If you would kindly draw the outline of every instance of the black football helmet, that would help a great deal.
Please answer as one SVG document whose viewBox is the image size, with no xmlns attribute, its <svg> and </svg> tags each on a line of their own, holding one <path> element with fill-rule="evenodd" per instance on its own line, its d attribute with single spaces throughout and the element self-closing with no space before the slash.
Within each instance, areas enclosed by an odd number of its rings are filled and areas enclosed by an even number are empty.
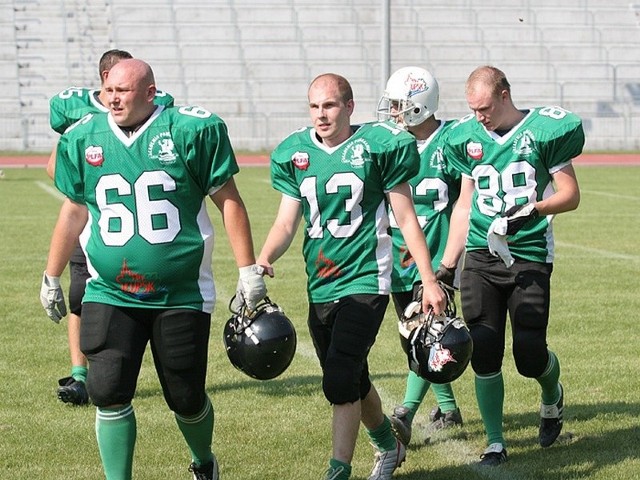
<svg viewBox="0 0 640 480">
<path fill-rule="evenodd" d="M 417 299 L 411 302 L 405 310 L 399 324 L 402 345 L 407 355 L 410 370 L 426 380 L 437 384 L 448 383 L 460 377 L 467 367 L 471 358 L 473 347 L 472 339 L 463 319 L 457 316 L 456 309 L 451 289 L 441 285 L 447 297 L 447 306 L 443 315 L 437 316 L 431 311 L 424 315 L 421 306 L 421 291 L 416 295 Z"/>
<path fill-rule="evenodd" d="M 296 332 L 292 323 L 280 307 L 266 297 L 257 306 L 254 311 L 248 312 L 245 305 L 238 312 L 232 310 L 233 316 L 224 324 L 223 339 L 227 355 L 233 366 L 250 377 L 261 380 L 267 380 L 275 378 L 284 372 L 292 362 L 295 353 L 297 342 Z"/>
</svg>

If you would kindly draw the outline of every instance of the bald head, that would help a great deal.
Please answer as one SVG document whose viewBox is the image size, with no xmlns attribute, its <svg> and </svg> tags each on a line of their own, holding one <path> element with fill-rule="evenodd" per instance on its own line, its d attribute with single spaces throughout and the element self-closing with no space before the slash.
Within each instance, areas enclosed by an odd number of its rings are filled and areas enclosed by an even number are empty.
<svg viewBox="0 0 640 480">
<path fill-rule="evenodd" d="M 484 88 L 488 87 L 494 95 L 500 95 L 501 92 L 505 90 L 510 93 L 510 89 L 511 87 L 504 72 L 497 68 L 490 65 L 486 65 L 476 68 L 469 76 L 466 83 L 466 91 L 467 93 L 475 91 L 478 88 Z"/>
<path fill-rule="evenodd" d="M 109 72 L 109 77 L 114 76 L 119 77 L 120 80 L 124 77 L 129 77 L 132 82 L 139 83 L 143 83 L 147 85 L 155 84 L 154 74 L 150 66 L 145 62 L 139 59 L 130 58 L 132 59 L 127 59 L 121 60 L 114 65 Z"/>
<path fill-rule="evenodd" d="M 311 83 L 309 87 L 309 92 L 313 89 L 330 90 L 336 91 L 341 101 L 346 104 L 351 100 L 353 100 L 353 93 L 351 85 L 346 78 L 337 74 L 330 73 L 326 73 L 317 76 Z"/>
<path fill-rule="evenodd" d="M 120 61 L 112 67 L 106 80 L 104 89 L 108 97 L 109 108 L 114 119 L 119 126 L 124 127 L 134 126 L 148 118 L 155 109 L 154 100 L 156 91 L 154 75 L 150 66 L 144 61 L 137 59 L 126 59 Z"/>
</svg>

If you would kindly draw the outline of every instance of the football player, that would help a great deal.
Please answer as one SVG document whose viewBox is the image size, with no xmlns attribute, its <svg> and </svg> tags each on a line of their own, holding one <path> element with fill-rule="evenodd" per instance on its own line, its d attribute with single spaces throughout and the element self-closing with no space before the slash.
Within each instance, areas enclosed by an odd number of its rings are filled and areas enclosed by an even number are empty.
<svg viewBox="0 0 640 480">
<path fill-rule="evenodd" d="M 61 401 L 75 405 L 86 405 L 89 400 L 85 385 L 87 373 L 87 361 L 80 349 L 80 334 L 81 306 L 85 285 L 89 277 L 85 256 L 78 243 L 70 260 L 69 315 L 67 326 L 68 341 L 71 363 L 71 375 L 58 380 L 57 396 Z M 101 89 L 72 87 L 59 93 L 50 100 L 50 124 L 53 130 L 61 134 L 70 126 L 82 118 L 88 113 L 108 112 L 107 96 L 102 87 L 112 66 L 121 60 L 132 58 L 130 52 L 114 49 L 103 53 L 99 62 L 99 76 L 101 80 Z M 163 92 L 156 91 L 156 104 L 173 106 L 173 97 Z M 52 179 L 55 169 L 56 148 L 54 147 L 47 165 L 47 172 Z"/>
<path fill-rule="evenodd" d="M 506 443 L 503 432 L 504 385 L 502 372 L 507 312 L 511 322 L 513 355 L 518 372 L 525 377 L 535 379 L 542 388 L 538 440 L 543 448 L 555 443 L 563 424 L 564 391 L 560 381 L 560 366 L 557 355 L 547 348 L 547 328 L 549 319 L 550 279 L 553 267 L 554 245 L 551 219 L 554 215 L 577 209 L 581 194 L 571 160 L 582 152 L 585 139 L 581 119 L 573 113 L 553 105 L 519 110 L 513 103 L 510 85 L 503 71 L 491 66 L 482 66 L 472 72 L 466 82 L 466 100 L 472 112 L 451 128 L 444 148 L 445 158 L 462 173 L 462 189 L 458 204 L 469 213 L 467 222 L 452 225 L 452 236 L 466 237 L 466 251 L 460 283 L 462 312 L 473 339 L 472 367 L 475 373 L 476 395 L 487 438 L 487 448 L 481 456 L 480 465 L 495 466 L 507 461 Z"/>
<path fill-rule="evenodd" d="M 58 279 L 67 263 L 79 233 L 91 275 L 83 298 L 81 348 L 89 363 L 87 389 L 96 409 L 96 435 L 106 480 L 130 479 L 136 435 L 136 421 L 132 400 L 146 347 L 149 342 L 163 393 L 190 450 L 192 462 L 189 468 L 195 480 L 218 479 L 218 463 L 211 450 L 214 419 L 213 407 L 205 390 L 211 313 L 216 300 L 212 268 L 213 230 L 205 204 L 209 196 L 221 213 L 239 271 L 238 293 L 251 311 L 267 294 L 261 270 L 255 263 L 249 218 L 233 178 L 239 170 L 224 121 L 208 111 L 196 106 L 170 107 L 154 105 L 155 81 L 150 65 L 136 59 L 125 59 L 113 66 L 104 85 L 110 113 L 88 114 L 69 128 L 59 140 L 54 184 L 66 197 L 53 233 L 40 299 L 49 317 L 58 315 L 63 298 Z"/>
<path fill-rule="evenodd" d="M 412 252 L 424 286 L 423 308 L 441 312 L 445 304 L 444 294 L 437 283 L 423 233 L 414 211 L 408 181 L 418 173 L 419 158 L 414 137 L 390 122 L 378 122 L 352 126 L 350 119 L 355 106 L 351 86 L 345 78 L 335 74 L 322 74 L 311 82 L 308 92 L 308 107 L 313 126 L 301 128 L 282 141 L 271 154 L 272 186 L 282 194 L 279 210 L 258 259 L 258 264 L 270 267 L 290 246 L 302 217 L 306 225 L 303 250 L 306 266 L 309 306 L 308 325 L 323 372 L 323 391 L 333 410 L 332 432 L 333 452 L 324 478 L 334 480 L 349 479 L 360 421 L 364 426 L 376 450 L 374 466 L 369 478 L 379 480 L 390 479 L 394 471 L 405 459 L 405 446 L 392 435 L 390 420 L 382 412 L 380 397 L 370 379 L 367 357 L 376 337 L 387 306 L 391 282 L 392 255 L 387 204 L 393 207 L 395 218 Z"/>
<path fill-rule="evenodd" d="M 449 287 L 453 287 L 456 269 L 456 264 L 445 265 L 440 263 L 446 246 L 450 222 L 461 220 L 456 218 L 460 211 L 453 210 L 460 191 L 461 176 L 446 160 L 443 154 L 444 139 L 454 120 L 441 121 L 434 116 L 439 104 L 439 86 L 437 80 L 425 69 L 414 66 L 400 68 L 390 76 L 378 106 L 378 119 L 391 119 L 407 130 L 415 137 L 420 155 L 420 171 L 410 182 L 415 209 L 429 248 L 436 277 Z M 394 256 L 391 291 L 396 312 L 399 320 L 418 292 L 420 281 L 419 273 L 402 235 L 390 211 Z M 390 419 L 394 433 L 406 446 L 410 442 L 412 431 L 412 422 L 428 390 L 432 383 L 409 370 L 403 404 L 395 407 Z M 430 435 L 441 429 L 463 424 L 462 418 L 450 383 L 434 384 L 433 388 L 438 404 L 432 411 L 430 424 L 426 432 Z"/>
</svg>

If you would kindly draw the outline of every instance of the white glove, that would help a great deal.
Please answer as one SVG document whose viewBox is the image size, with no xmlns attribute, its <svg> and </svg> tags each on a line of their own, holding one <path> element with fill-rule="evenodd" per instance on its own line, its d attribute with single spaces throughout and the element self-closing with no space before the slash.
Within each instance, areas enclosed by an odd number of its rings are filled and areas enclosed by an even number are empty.
<svg viewBox="0 0 640 480">
<path fill-rule="evenodd" d="M 488 230 L 487 238 L 489 250 L 492 255 L 500 257 L 508 268 L 512 266 L 514 262 L 514 260 L 509 250 L 506 238 L 507 237 L 508 221 L 507 217 L 501 217 L 494 220 L 491 224 Z"/>
<path fill-rule="evenodd" d="M 67 310 L 62 289 L 60 285 L 60 277 L 47 275 L 44 271 L 40 294 L 40 301 L 46 312 L 48 317 L 56 323 L 59 323 L 62 318 L 67 315 Z"/>
<path fill-rule="evenodd" d="M 239 268 L 239 278 L 235 298 L 232 304 L 233 311 L 240 311 L 244 303 L 250 311 L 255 310 L 256 305 L 266 296 L 267 290 L 263 276 L 266 272 L 265 268 L 256 264 Z"/>
</svg>

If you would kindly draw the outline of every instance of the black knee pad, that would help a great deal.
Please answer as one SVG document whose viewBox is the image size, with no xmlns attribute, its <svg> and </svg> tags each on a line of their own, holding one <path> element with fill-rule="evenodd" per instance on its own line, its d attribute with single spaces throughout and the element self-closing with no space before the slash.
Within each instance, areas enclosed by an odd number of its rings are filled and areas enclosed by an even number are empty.
<svg viewBox="0 0 640 480">
<path fill-rule="evenodd" d="M 492 329 L 484 325 L 470 325 L 469 327 L 473 343 L 473 348 L 471 362 L 474 372 L 481 375 L 487 375 L 501 370 L 504 355 L 503 338 Z"/>
<path fill-rule="evenodd" d="M 523 376 L 529 378 L 537 378 L 543 374 L 547 366 L 549 359 L 546 342 L 541 340 L 539 336 L 533 336 L 521 334 L 514 339 L 513 346 L 513 355 L 516 367 L 519 373 Z"/>
<path fill-rule="evenodd" d="M 371 384 L 368 375 L 363 376 L 363 366 L 358 364 L 352 360 L 347 358 L 331 358 L 325 362 L 322 386 L 324 394 L 327 399 L 330 403 L 339 405 L 348 403 L 352 403 L 365 397 L 371 388 Z"/>
<path fill-rule="evenodd" d="M 121 380 L 123 373 L 121 368 L 122 362 L 116 358 L 108 358 L 108 355 L 103 354 L 98 358 L 93 360 L 87 376 L 87 390 L 90 398 L 93 404 L 98 407 L 105 407 L 122 404 L 126 404 L 131 402 L 135 392 L 122 386 Z"/>
<path fill-rule="evenodd" d="M 205 401 L 205 384 L 208 354 L 208 343 L 210 327 L 210 315 L 192 310 L 168 310 L 160 315 L 154 325 L 154 330 L 152 347 L 158 372 L 167 404 L 175 413 L 185 416 L 192 416 L 200 413 Z"/>
</svg>

